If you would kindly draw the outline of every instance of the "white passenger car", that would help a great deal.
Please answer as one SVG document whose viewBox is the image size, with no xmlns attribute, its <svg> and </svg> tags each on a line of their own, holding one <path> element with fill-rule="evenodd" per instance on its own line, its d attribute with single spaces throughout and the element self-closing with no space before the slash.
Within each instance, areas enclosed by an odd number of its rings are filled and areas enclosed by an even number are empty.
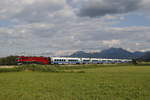
<svg viewBox="0 0 150 100">
<path fill-rule="evenodd" d="M 64 57 L 51 57 L 51 64 L 80 64 L 81 62 L 80 58 L 76 58 Z"/>
</svg>

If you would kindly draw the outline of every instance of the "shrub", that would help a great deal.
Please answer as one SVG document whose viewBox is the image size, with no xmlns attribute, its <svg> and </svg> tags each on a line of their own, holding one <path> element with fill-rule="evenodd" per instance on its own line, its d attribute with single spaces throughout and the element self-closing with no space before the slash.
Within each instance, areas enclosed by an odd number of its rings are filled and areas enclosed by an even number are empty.
<svg viewBox="0 0 150 100">
<path fill-rule="evenodd" d="M 35 71 L 48 72 L 57 72 L 56 68 L 54 67 L 46 66 L 42 65 L 38 65 L 34 64 L 32 65 L 24 65 L 16 67 L 16 69 L 20 70 L 21 71 L 27 71 L 25 70 L 31 71 Z"/>
</svg>

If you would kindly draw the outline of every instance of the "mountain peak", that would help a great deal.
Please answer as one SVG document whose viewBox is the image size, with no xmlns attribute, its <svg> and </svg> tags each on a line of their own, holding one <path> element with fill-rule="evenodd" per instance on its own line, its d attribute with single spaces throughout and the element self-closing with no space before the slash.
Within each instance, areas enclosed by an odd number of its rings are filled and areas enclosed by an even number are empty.
<svg viewBox="0 0 150 100">
<path fill-rule="evenodd" d="M 101 52 L 91 53 L 87 53 L 83 51 L 78 51 L 71 55 L 69 56 L 72 57 L 86 57 L 101 58 L 110 58 L 123 59 L 127 59 L 138 58 L 144 55 L 144 53 L 142 52 L 133 52 L 133 53 L 126 50 L 122 48 L 110 48 L 108 49 L 102 50 Z"/>
<path fill-rule="evenodd" d="M 83 51 L 78 51 L 74 53 L 77 53 L 75 54 L 86 53 Z"/>
<path fill-rule="evenodd" d="M 111 47 L 113 48 L 106 49 L 102 51 L 112 51 L 110 52 L 115 51 L 113 52 L 118 51 L 123 51 L 130 52 L 122 48 L 117 48 Z"/>
</svg>

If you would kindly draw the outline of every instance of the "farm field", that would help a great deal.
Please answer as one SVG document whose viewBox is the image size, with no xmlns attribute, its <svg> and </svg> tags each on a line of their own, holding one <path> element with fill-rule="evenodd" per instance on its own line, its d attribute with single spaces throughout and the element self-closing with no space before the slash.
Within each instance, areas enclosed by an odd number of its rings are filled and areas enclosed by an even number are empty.
<svg viewBox="0 0 150 100">
<path fill-rule="evenodd" d="M 30 71 L 16 72 L 8 72 L 4 73 L 4 72 L 0 73 L 0 100 L 149 100 L 150 98 L 150 66 L 143 66 L 145 65 L 137 66 L 132 65 L 122 66 L 116 66 L 111 67 L 111 65 L 107 65 L 107 67 L 98 67 L 100 66 L 94 67 L 97 65 L 93 65 L 93 67 L 93 68 L 78 68 L 60 69 L 64 71 L 62 72 L 34 72 Z"/>
</svg>

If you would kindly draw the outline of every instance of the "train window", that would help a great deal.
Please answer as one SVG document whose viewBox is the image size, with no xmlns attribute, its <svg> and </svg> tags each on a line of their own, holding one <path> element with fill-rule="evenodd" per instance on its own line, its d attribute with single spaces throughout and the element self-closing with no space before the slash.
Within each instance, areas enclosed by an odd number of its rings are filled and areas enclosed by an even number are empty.
<svg viewBox="0 0 150 100">
<path fill-rule="evenodd" d="M 91 60 L 84 60 L 82 61 L 88 62 Z"/>
<path fill-rule="evenodd" d="M 60 61 L 60 59 L 56 59 L 53 61 Z"/>
<path fill-rule="evenodd" d="M 92 60 L 92 62 L 97 62 L 99 60 Z"/>
<path fill-rule="evenodd" d="M 78 61 L 79 60 L 71 59 L 67 61 L 74 62 Z"/>
<path fill-rule="evenodd" d="M 59 61 L 63 62 L 67 60 L 63 59 L 59 59 L 58 61 Z"/>
</svg>

